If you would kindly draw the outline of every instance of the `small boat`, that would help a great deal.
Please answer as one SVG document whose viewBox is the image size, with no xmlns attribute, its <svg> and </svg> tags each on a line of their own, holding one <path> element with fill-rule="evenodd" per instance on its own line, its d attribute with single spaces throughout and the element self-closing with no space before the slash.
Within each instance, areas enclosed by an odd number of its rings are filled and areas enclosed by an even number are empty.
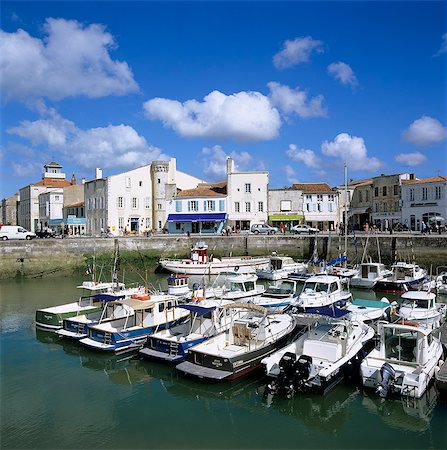
<svg viewBox="0 0 447 450">
<path fill-rule="evenodd" d="M 257 284 L 258 277 L 254 274 L 240 274 L 236 274 L 228 275 L 225 279 L 224 285 L 221 287 L 211 288 L 207 288 L 205 292 L 205 297 L 207 298 L 212 297 L 225 300 L 242 301 L 246 301 L 254 297 L 259 296 L 265 292 L 265 287 Z"/>
<path fill-rule="evenodd" d="M 140 299 L 131 299 L 126 301 L 126 305 L 130 307 L 124 317 L 117 318 L 100 324 L 89 326 L 88 337 L 81 339 L 80 343 L 90 348 L 110 352 L 119 352 L 130 351 L 138 349 L 143 345 L 149 335 L 153 333 L 168 327 L 174 326 L 188 319 L 189 312 L 183 309 L 177 308 L 178 302 L 178 297 L 162 294 L 157 294 L 155 295 L 146 295 Z"/>
<path fill-rule="evenodd" d="M 342 318 L 334 319 L 321 317 L 292 343 L 262 360 L 267 376 L 272 379 L 268 386 L 270 393 L 282 391 L 290 398 L 297 391 L 309 390 L 324 394 L 332 388 L 348 374 L 352 374 L 358 368 L 362 358 L 365 345 L 374 337 L 374 330 L 361 320 L 347 319 L 349 311 L 341 311 L 344 315 L 338 314 Z"/>
<path fill-rule="evenodd" d="M 447 309 L 447 305 L 438 303 L 435 303 L 436 297 L 434 293 L 423 291 L 411 291 L 401 295 L 402 302 L 399 309 L 399 316 L 406 322 L 414 322 L 421 326 L 426 326 L 433 330 L 441 326 L 445 321 L 445 317 Z"/>
<path fill-rule="evenodd" d="M 190 348 L 224 331 L 230 326 L 230 322 L 225 320 L 224 314 L 229 310 L 223 311 L 222 306 L 231 302 L 223 300 L 206 300 L 187 303 L 177 306 L 189 311 L 191 315 L 189 320 L 179 325 L 162 330 L 149 336 L 143 348 L 139 350 L 139 354 L 145 358 L 154 359 L 166 362 L 177 363 L 185 359 Z"/>
<path fill-rule="evenodd" d="M 287 344 L 293 339 L 297 326 L 296 322 L 292 316 L 285 314 L 279 314 L 267 315 L 267 310 L 257 305 L 240 303 L 233 303 L 222 307 L 226 309 L 231 309 L 231 314 L 226 318 L 231 322 L 227 330 L 197 345 L 189 350 L 187 359 L 176 366 L 177 371 L 185 375 L 213 381 L 234 380 L 260 368 L 262 359 Z"/>
<path fill-rule="evenodd" d="M 265 279 L 275 281 L 282 279 L 287 278 L 289 274 L 294 273 L 304 273 L 307 269 L 307 264 L 294 261 L 291 257 L 285 256 L 279 256 L 273 255 L 270 258 L 269 268 L 265 269 L 256 269 L 256 275 L 261 279 Z"/>
<path fill-rule="evenodd" d="M 191 255 L 190 259 L 175 260 L 167 259 L 163 259 L 159 261 L 159 265 L 163 268 L 173 273 L 177 273 L 195 275 L 216 275 L 222 273 L 234 272 L 247 273 L 255 273 L 257 269 L 267 268 L 269 264 L 269 258 L 265 257 L 251 257 L 247 256 L 239 257 L 224 257 L 220 259 L 216 258 L 210 257 L 208 251 L 208 246 L 202 242 L 198 242 L 191 250 Z"/>
<path fill-rule="evenodd" d="M 351 304 L 346 307 L 347 310 L 352 313 L 352 316 L 359 320 L 366 322 L 370 322 L 382 319 L 390 320 L 392 315 L 394 315 L 397 304 L 396 302 L 390 303 L 387 298 L 383 297 L 380 301 L 376 300 L 354 299 Z"/>
<path fill-rule="evenodd" d="M 306 280 L 300 295 L 291 302 L 292 312 L 302 312 L 309 308 L 317 308 L 317 307 L 333 305 L 338 306 L 344 306 L 352 301 L 352 294 L 349 292 L 344 290 L 342 286 L 341 280 L 339 277 L 326 275 L 316 275 Z"/>
<path fill-rule="evenodd" d="M 438 275 L 437 275 L 435 280 L 436 286 L 436 292 L 439 294 L 443 295 L 447 295 L 447 272 L 443 272 Z"/>
<path fill-rule="evenodd" d="M 370 352 L 361 363 L 360 369 L 363 385 L 370 388 L 375 388 L 381 398 L 385 398 L 391 391 L 409 397 L 420 398 L 424 393 L 433 379 L 443 353 L 442 345 L 438 338 L 433 335 L 430 329 L 407 324 L 389 323 L 379 323 L 378 331 L 379 337 L 379 346 Z"/>
<path fill-rule="evenodd" d="M 89 292 L 89 295 L 81 296 L 77 302 L 73 302 L 66 304 L 37 310 L 35 317 L 35 324 L 37 328 L 54 331 L 62 328 L 63 319 L 79 315 L 102 311 L 104 304 L 103 300 L 97 294 L 119 295 L 120 291 L 125 289 L 124 283 L 86 281 L 76 288 Z"/>
<path fill-rule="evenodd" d="M 392 266 L 392 276 L 377 282 L 373 288 L 375 291 L 386 292 L 402 292 L 413 289 L 415 290 L 422 286 L 425 281 L 426 281 L 427 273 L 424 269 L 420 268 L 418 265 L 404 262 L 398 262 Z"/>
<path fill-rule="evenodd" d="M 250 302 L 254 304 L 259 305 L 267 309 L 269 313 L 279 313 L 283 311 L 288 307 L 289 307 L 292 301 L 298 294 L 298 281 L 286 279 L 276 282 L 275 284 L 268 286 L 265 292 L 260 296 L 256 297 L 252 300 Z"/>
<path fill-rule="evenodd" d="M 350 286 L 358 288 L 372 289 L 378 281 L 385 280 L 393 275 L 392 271 L 386 269 L 384 264 L 368 262 L 369 263 L 363 263 L 359 265 L 358 273 L 350 279 Z"/>
</svg>

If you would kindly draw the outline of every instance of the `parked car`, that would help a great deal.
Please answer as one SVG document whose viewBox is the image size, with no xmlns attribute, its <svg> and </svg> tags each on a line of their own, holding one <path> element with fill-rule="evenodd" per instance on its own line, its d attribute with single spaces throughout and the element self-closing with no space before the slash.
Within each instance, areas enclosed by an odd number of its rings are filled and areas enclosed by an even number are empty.
<svg viewBox="0 0 447 450">
<path fill-rule="evenodd" d="M 36 231 L 36 236 L 39 238 L 50 238 L 55 237 L 55 234 L 53 230 L 48 229 L 44 230 Z"/>
<path fill-rule="evenodd" d="M 275 234 L 279 231 L 277 227 L 273 227 L 266 224 L 253 224 L 250 229 L 251 233 L 258 234 L 268 234 L 270 235 Z"/>
<path fill-rule="evenodd" d="M 24 239 L 29 240 L 35 238 L 36 234 L 27 230 L 20 226 L 1 225 L 0 230 L 0 240 L 19 239 Z"/>
<path fill-rule="evenodd" d="M 311 227 L 307 225 L 303 224 L 301 225 L 296 225 L 294 226 L 290 229 L 291 233 L 298 234 L 306 233 L 311 234 L 315 234 L 320 232 L 321 231 L 317 228 Z"/>
</svg>

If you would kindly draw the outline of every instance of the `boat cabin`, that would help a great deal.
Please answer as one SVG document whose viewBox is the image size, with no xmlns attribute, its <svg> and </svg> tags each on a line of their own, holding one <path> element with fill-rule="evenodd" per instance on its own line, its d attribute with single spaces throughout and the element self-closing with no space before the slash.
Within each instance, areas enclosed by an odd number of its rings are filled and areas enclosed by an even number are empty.
<svg viewBox="0 0 447 450">
<path fill-rule="evenodd" d="M 423 291 L 405 292 L 401 297 L 402 299 L 402 303 L 401 307 L 414 309 L 416 308 L 420 309 L 429 310 L 436 309 L 435 298 L 436 300 L 436 294 Z"/>
<path fill-rule="evenodd" d="M 168 291 L 168 295 L 182 295 L 187 294 L 190 290 L 188 285 L 189 279 L 187 275 L 181 274 L 171 274 L 167 279 Z"/>
<path fill-rule="evenodd" d="M 303 294 L 325 293 L 330 294 L 335 292 L 341 290 L 341 285 L 340 278 L 333 276 L 327 276 L 323 275 L 321 276 L 317 276 L 311 277 L 305 281 L 302 291 Z"/>
<path fill-rule="evenodd" d="M 374 263 L 363 263 L 360 267 L 360 274 L 361 278 L 366 279 L 374 280 L 381 275 L 384 271 L 385 273 L 386 269 L 384 264 Z"/>
<path fill-rule="evenodd" d="M 263 296 L 274 297 L 285 297 L 290 296 L 296 294 L 297 286 L 297 282 L 293 280 L 283 280 L 268 287 L 263 295 Z"/>
<path fill-rule="evenodd" d="M 258 278 L 255 274 L 241 274 L 237 275 L 228 276 L 225 281 L 225 290 L 232 292 L 247 292 L 256 291 L 256 282 Z"/>
<path fill-rule="evenodd" d="M 271 257 L 270 258 L 270 270 L 280 270 L 284 268 L 285 266 L 294 264 L 294 260 L 290 257 L 273 256 Z"/>
<path fill-rule="evenodd" d="M 419 266 L 402 262 L 399 262 L 392 266 L 392 268 L 394 275 L 394 279 L 397 281 L 401 280 L 403 281 L 412 280 L 416 277 L 416 272 L 420 270 Z"/>
<path fill-rule="evenodd" d="M 197 242 L 191 249 L 191 259 L 193 264 L 207 264 L 209 261 L 208 246 L 203 242 Z"/>
</svg>

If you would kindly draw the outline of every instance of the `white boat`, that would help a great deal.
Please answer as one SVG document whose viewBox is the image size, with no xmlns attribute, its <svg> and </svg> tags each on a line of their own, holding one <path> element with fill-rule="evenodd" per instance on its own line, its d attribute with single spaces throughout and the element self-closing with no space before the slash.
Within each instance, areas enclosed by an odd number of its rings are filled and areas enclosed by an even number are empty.
<svg viewBox="0 0 447 450">
<path fill-rule="evenodd" d="M 426 279 L 427 275 L 426 270 L 421 268 L 415 264 L 403 262 L 398 262 L 392 266 L 392 276 L 386 278 L 377 282 L 373 289 L 377 291 L 386 292 L 403 292 L 412 289 L 417 289 L 422 286 Z"/>
<path fill-rule="evenodd" d="M 436 283 L 436 290 L 438 294 L 447 295 L 447 272 L 443 272 L 438 275 L 437 276 L 435 281 Z"/>
<path fill-rule="evenodd" d="M 188 276 L 183 274 L 171 274 L 167 279 L 168 292 L 167 290 L 168 295 L 173 295 L 181 297 L 182 296 L 186 296 L 192 292 L 188 285 L 189 280 Z"/>
<path fill-rule="evenodd" d="M 287 344 L 293 339 L 296 328 L 296 322 L 292 316 L 285 314 L 267 315 L 266 309 L 253 304 L 233 303 L 223 307 L 232 311 L 228 319 L 231 323 L 227 331 L 219 334 L 197 345 L 189 350 L 187 358 L 176 367 L 182 374 L 214 381 L 232 380 L 243 376 L 261 367 L 261 359 Z"/>
<path fill-rule="evenodd" d="M 261 279 L 265 279 L 275 281 L 282 279 L 287 278 L 289 274 L 294 273 L 304 273 L 307 268 L 307 264 L 294 261 L 291 257 L 285 256 L 277 256 L 275 255 L 270 257 L 270 261 L 268 269 L 257 269 L 256 272 L 257 276 Z"/>
<path fill-rule="evenodd" d="M 270 392 L 274 393 L 282 391 L 290 398 L 296 391 L 309 390 L 324 393 L 331 389 L 347 375 L 358 369 L 361 360 L 364 346 L 374 337 L 374 330 L 361 320 L 347 319 L 348 312 L 344 311 L 345 317 L 337 319 L 326 319 L 322 318 L 308 328 L 307 331 L 290 344 L 262 360 L 267 376 L 272 379 L 268 386 Z"/>
<path fill-rule="evenodd" d="M 224 257 L 220 259 L 209 257 L 207 245 L 202 242 L 198 242 L 191 250 L 191 255 L 190 259 L 175 260 L 171 259 L 161 259 L 159 262 L 160 266 L 169 271 L 174 273 L 178 273 L 194 275 L 216 275 L 222 273 L 234 272 L 247 273 L 255 273 L 257 269 L 267 268 L 269 263 L 269 258 L 265 257 Z"/>
<path fill-rule="evenodd" d="M 385 398 L 391 392 L 395 392 L 405 396 L 420 398 L 424 393 L 433 379 L 435 373 L 439 368 L 439 362 L 443 353 L 442 344 L 431 332 L 429 328 L 393 323 L 379 323 L 378 332 L 380 341 L 378 347 L 370 352 L 362 362 L 360 368 L 363 386 L 376 389 L 380 396 Z"/>
<path fill-rule="evenodd" d="M 360 264 L 358 268 L 358 273 L 353 276 L 350 280 L 350 286 L 360 288 L 372 289 L 378 281 L 385 279 L 392 276 L 392 271 L 387 269 L 384 264 L 368 262 Z"/>
<path fill-rule="evenodd" d="M 299 294 L 299 283 L 295 280 L 284 279 L 286 280 L 277 281 L 275 284 L 268 286 L 264 293 L 260 296 L 255 297 L 251 302 L 251 303 L 262 306 L 267 309 L 269 313 L 279 313 L 283 311 L 288 307 L 289 307 L 294 298 Z"/>
<path fill-rule="evenodd" d="M 398 303 L 394 302 L 390 303 L 387 298 L 383 297 L 380 301 L 376 300 L 358 299 L 354 299 L 351 304 L 346 307 L 347 310 L 352 313 L 352 316 L 359 320 L 366 322 L 370 322 L 382 319 L 386 319 L 390 320 L 394 313 Z"/>
<path fill-rule="evenodd" d="M 238 301 L 248 301 L 254 297 L 259 296 L 265 292 L 265 287 L 257 284 L 257 276 L 254 274 L 234 274 L 226 276 L 223 286 L 214 288 L 210 287 L 205 290 L 207 298 L 211 296 L 218 299 Z"/>
<path fill-rule="evenodd" d="M 317 275 L 307 279 L 304 284 L 301 294 L 291 302 L 292 311 L 298 312 L 305 311 L 309 309 L 332 305 L 337 306 L 343 306 L 348 304 L 352 299 L 352 294 L 349 292 L 344 290 L 342 286 L 341 280 L 339 277 L 326 275 Z"/>
<path fill-rule="evenodd" d="M 412 291 L 401 294 L 402 302 L 399 309 L 399 316 L 406 322 L 414 322 L 418 325 L 425 326 L 433 330 L 441 326 L 445 321 L 447 305 L 438 303 L 435 302 L 437 296 L 433 293 L 424 291 Z"/>
</svg>

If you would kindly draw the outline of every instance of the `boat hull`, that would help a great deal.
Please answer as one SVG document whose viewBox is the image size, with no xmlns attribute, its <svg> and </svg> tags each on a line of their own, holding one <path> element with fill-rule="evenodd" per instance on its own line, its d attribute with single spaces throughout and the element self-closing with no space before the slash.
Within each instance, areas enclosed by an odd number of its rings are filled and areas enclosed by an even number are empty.
<svg viewBox="0 0 447 450">
<path fill-rule="evenodd" d="M 53 331 L 60 330 L 63 324 L 63 320 L 68 318 L 73 317 L 79 314 L 85 314 L 94 312 L 101 311 L 102 307 L 80 307 L 78 306 L 69 311 L 60 312 L 54 311 L 46 311 L 45 309 L 37 310 L 35 318 L 35 324 L 37 328 L 42 329 L 49 331 Z"/>
<path fill-rule="evenodd" d="M 425 277 L 417 279 L 408 281 L 392 281 L 388 280 L 388 281 L 384 280 L 378 281 L 375 285 L 373 289 L 375 291 L 388 293 L 399 292 L 403 293 L 408 290 L 416 290 L 423 285 L 425 281 Z"/>
</svg>

